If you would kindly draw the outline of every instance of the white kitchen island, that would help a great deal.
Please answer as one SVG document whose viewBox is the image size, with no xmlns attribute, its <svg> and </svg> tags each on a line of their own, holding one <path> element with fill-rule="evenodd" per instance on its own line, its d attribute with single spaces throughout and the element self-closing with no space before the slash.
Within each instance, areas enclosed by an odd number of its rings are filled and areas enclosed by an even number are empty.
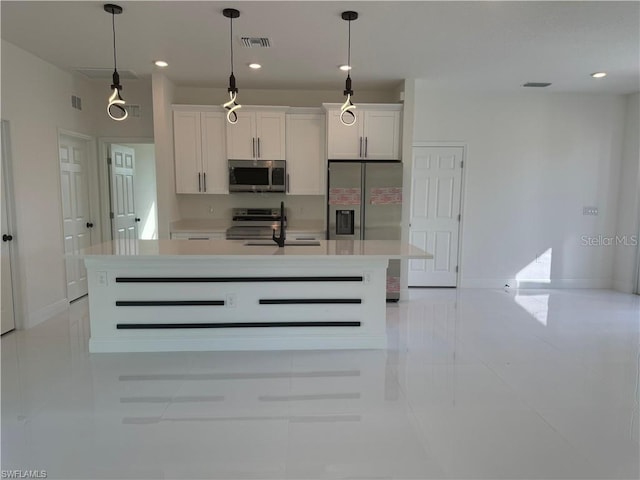
<svg viewBox="0 0 640 480">
<path fill-rule="evenodd" d="M 433 258 L 421 249 L 395 241 L 362 241 L 342 240 L 320 241 L 313 245 L 294 245 L 281 248 L 274 244 L 248 245 L 243 241 L 142 240 L 127 243 L 109 242 L 91 247 L 82 252 L 88 274 L 91 337 L 89 346 L 90 352 L 136 352 L 159 351 L 321 349 L 386 348 L 386 269 L 389 259 L 408 258 Z"/>
</svg>

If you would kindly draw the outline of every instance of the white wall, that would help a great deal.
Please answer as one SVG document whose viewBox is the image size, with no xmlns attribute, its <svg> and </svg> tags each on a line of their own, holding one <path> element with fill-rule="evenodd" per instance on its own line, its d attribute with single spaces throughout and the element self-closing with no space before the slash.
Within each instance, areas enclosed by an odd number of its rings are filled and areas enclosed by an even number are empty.
<svg viewBox="0 0 640 480">
<path fill-rule="evenodd" d="M 171 222 L 180 219 L 177 200 L 175 192 L 175 171 L 173 153 L 173 121 L 171 107 L 174 102 L 174 86 L 162 73 L 153 73 L 152 78 L 154 131 L 158 210 L 158 238 L 169 239 Z"/>
<path fill-rule="evenodd" d="M 639 248 L 632 246 L 634 239 L 629 237 L 635 235 L 635 242 L 639 241 L 638 236 L 640 229 L 640 139 L 640 93 L 626 96 L 626 115 L 619 194 L 617 233 L 621 241 L 616 247 L 614 273 L 614 288 L 630 294 L 634 289 L 634 284 L 636 272 L 636 255 Z"/>
<path fill-rule="evenodd" d="M 482 94 L 435 91 L 430 89 L 427 80 L 417 80 L 415 90 L 415 108 L 414 141 L 457 141 L 466 143 L 465 189 L 461 273 L 463 286 L 500 287 L 514 281 L 520 271 L 548 249 L 553 249 L 549 286 L 586 287 L 608 287 L 612 286 L 614 248 L 582 246 L 582 236 L 616 235 L 618 190 L 625 116 L 625 100 L 623 96 L 526 92 L 515 94 Z M 583 216 L 583 206 L 598 206 L 599 216 Z"/>
<path fill-rule="evenodd" d="M 92 95 L 82 102 L 95 102 L 98 113 L 96 120 L 96 130 L 101 137 L 144 138 L 153 138 L 154 134 L 152 88 L 150 79 L 141 79 L 137 80 L 121 80 L 123 86 L 122 95 L 127 104 L 132 104 L 140 105 L 140 117 L 129 116 L 125 121 L 114 121 L 106 113 L 107 98 L 110 94 L 110 80 L 91 80 Z"/>
<path fill-rule="evenodd" d="M 1 47 L 2 84 L 2 118 L 9 121 L 12 152 L 17 231 L 14 238 L 18 246 L 23 318 L 19 319 L 22 327 L 30 327 L 67 308 L 63 237 L 61 218 L 60 179 L 58 156 L 58 128 L 88 135 L 95 135 L 96 106 L 89 100 L 92 90 L 90 84 L 2 40 Z M 83 98 L 83 111 L 71 108 L 71 94 Z"/>
<path fill-rule="evenodd" d="M 141 239 L 158 239 L 157 216 L 156 174 L 155 157 L 155 146 L 152 144 L 128 144 L 128 146 L 134 149 L 135 161 L 135 177 L 134 186 L 136 214 L 141 220 L 138 226 L 138 237 Z"/>
</svg>

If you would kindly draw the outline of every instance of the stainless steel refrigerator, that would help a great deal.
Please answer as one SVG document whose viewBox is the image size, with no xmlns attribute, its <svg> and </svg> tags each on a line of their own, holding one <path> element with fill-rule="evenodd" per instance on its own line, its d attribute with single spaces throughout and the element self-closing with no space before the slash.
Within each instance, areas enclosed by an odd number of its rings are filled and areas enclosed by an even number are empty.
<svg viewBox="0 0 640 480">
<path fill-rule="evenodd" d="M 401 240 L 402 191 L 402 163 L 395 161 L 358 161 L 330 160 L 328 165 L 328 221 L 327 234 L 329 239 L 376 240 Z M 400 282 L 400 260 L 390 260 L 387 272 L 387 301 L 395 301 L 399 300 Z"/>
</svg>

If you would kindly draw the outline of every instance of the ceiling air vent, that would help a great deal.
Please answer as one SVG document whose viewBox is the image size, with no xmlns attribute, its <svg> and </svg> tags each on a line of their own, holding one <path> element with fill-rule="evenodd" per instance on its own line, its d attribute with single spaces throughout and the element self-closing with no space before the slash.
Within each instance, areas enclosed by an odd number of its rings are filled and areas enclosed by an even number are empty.
<svg viewBox="0 0 640 480">
<path fill-rule="evenodd" d="M 526 87 L 542 88 L 547 87 L 551 85 L 551 83 L 543 82 L 528 82 L 521 86 Z"/>
<path fill-rule="evenodd" d="M 241 40 L 244 47 L 253 48 L 267 48 L 271 47 L 271 43 L 269 38 L 265 37 L 241 37 Z"/>
<path fill-rule="evenodd" d="M 73 71 L 83 75 L 91 79 L 107 79 L 111 80 L 113 73 L 113 69 L 109 68 L 77 68 Z M 139 77 L 133 72 L 129 70 L 119 70 L 118 72 L 122 80 L 137 80 Z"/>
</svg>

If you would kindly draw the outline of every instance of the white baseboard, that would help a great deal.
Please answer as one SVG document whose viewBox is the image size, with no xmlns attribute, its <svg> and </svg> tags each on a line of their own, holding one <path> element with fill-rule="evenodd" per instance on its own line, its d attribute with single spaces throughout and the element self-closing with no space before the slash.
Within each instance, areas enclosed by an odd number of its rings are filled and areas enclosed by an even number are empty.
<svg viewBox="0 0 640 480">
<path fill-rule="evenodd" d="M 532 289 L 553 289 L 557 288 L 578 289 L 608 289 L 612 288 L 613 284 L 612 280 L 608 278 L 582 279 L 552 279 L 548 282 L 538 280 L 524 281 L 519 281 L 515 279 L 485 278 L 467 278 L 461 280 L 461 288 L 503 288 L 507 283 L 511 288 Z"/>
<path fill-rule="evenodd" d="M 617 280 L 613 280 L 613 289 L 620 292 L 629 294 L 633 293 L 634 287 L 633 282 L 626 282 Z"/>
<path fill-rule="evenodd" d="M 69 301 L 65 298 L 27 315 L 24 324 L 21 326 L 25 329 L 30 329 L 40 324 L 58 314 L 68 310 L 69 306 Z"/>
<path fill-rule="evenodd" d="M 337 349 L 387 349 L 387 335 L 347 336 L 299 335 L 286 337 L 282 336 L 234 336 L 226 335 L 215 338 L 168 338 L 148 337 L 105 339 L 91 337 L 89 343 L 89 352 L 94 353 L 184 351 L 236 351 L 259 350 L 314 350 Z"/>
</svg>

